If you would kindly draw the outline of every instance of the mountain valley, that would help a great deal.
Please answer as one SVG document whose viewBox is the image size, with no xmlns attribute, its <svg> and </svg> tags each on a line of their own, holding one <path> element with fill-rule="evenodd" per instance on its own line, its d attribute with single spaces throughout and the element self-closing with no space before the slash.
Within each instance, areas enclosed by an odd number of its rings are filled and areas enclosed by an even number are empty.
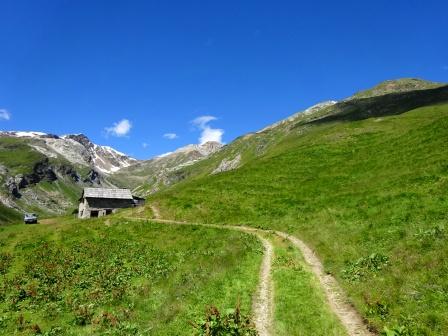
<svg viewBox="0 0 448 336">
<path fill-rule="evenodd" d="M 5 298 L 3 322 L 12 332 L 20 315 L 48 331 L 61 325 L 68 334 L 151 334 L 191 334 L 188 323 L 199 329 L 205 305 L 209 307 L 207 318 L 238 315 L 240 311 L 252 312 L 255 324 L 247 323 L 248 336 L 256 330 L 278 335 L 444 335 L 448 333 L 447 297 L 448 275 L 448 194 L 448 85 L 416 79 L 401 79 L 387 81 L 340 101 L 328 100 L 257 131 L 245 134 L 225 145 L 215 142 L 187 146 L 148 160 L 137 160 L 106 146 L 95 145 L 83 134 L 59 136 L 37 132 L 7 131 L 0 133 L 0 272 L 8 280 L 0 290 L 0 298 Z M 82 187 L 129 187 L 134 194 L 146 198 L 145 206 L 124 210 L 106 217 L 81 221 L 73 217 Z M 45 224 L 34 226 L 19 225 L 23 211 L 32 211 L 49 218 Z M 220 315 L 217 306 L 228 308 L 237 301 L 237 308 Z M 267 320 L 257 321 L 259 311 L 264 312 Z M 267 303 L 259 305 L 258 299 L 264 295 Z M 33 313 L 37 304 L 45 308 Z"/>
</svg>

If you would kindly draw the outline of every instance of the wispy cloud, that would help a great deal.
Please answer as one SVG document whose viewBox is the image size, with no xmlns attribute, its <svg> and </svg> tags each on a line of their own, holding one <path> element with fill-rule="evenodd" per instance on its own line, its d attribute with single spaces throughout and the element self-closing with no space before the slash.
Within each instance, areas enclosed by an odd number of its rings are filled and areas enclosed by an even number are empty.
<svg viewBox="0 0 448 336">
<path fill-rule="evenodd" d="M 146 149 L 149 145 L 145 142 L 143 142 L 142 145 L 142 147 Z"/>
<path fill-rule="evenodd" d="M 160 158 L 165 157 L 173 153 L 174 152 L 168 152 L 164 153 L 160 155 L 157 156 Z"/>
<path fill-rule="evenodd" d="M 174 140 L 174 139 L 178 138 L 178 135 L 175 133 L 166 133 L 162 136 L 165 138 L 170 140 Z"/>
<path fill-rule="evenodd" d="M 224 129 L 213 128 L 208 124 L 218 118 L 210 115 L 206 115 L 195 118 L 191 123 L 196 126 L 201 131 L 201 135 L 199 139 L 200 144 L 202 144 L 210 141 L 214 141 L 222 143 L 222 137 L 224 133 Z"/>
<path fill-rule="evenodd" d="M 0 120 L 6 120 L 6 121 L 11 119 L 11 114 L 8 110 L 4 109 L 0 109 Z"/>
<path fill-rule="evenodd" d="M 217 120 L 217 118 L 213 116 L 207 115 L 203 116 L 202 116 L 195 118 L 192 122 L 193 124 L 198 127 L 201 128 L 205 127 L 208 123 L 212 121 Z"/>
<path fill-rule="evenodd" d="M 107 135 L 110 135 L 118 137 L 123 137 L 128 135 L 132 127 L 132 123 L 127 119 L 122 119 L 121 121 L 114 123 L 112 127 L 106 127 L 105 130 Z"/>
</svg>

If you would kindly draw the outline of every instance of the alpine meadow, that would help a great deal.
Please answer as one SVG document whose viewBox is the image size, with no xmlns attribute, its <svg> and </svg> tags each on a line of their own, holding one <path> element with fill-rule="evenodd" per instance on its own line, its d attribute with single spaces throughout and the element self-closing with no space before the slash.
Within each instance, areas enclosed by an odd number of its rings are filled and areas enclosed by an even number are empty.
<svg viewBox="0 0 448 336">
<path fill-rule="evenodd" d="M 0 0 L 0 336 L 448 336 L 448 37 L 447 0 L 410 1 L 292 1 L 206 1 Z"/>
<path fill-rule="evenodd" d="M 448 331 L 446 308 L 448 283 L 447 214 L 448 161 L 446 143 L 448 139 L 448 86 L 416 79 L 402 79 L 383 83 L 340 102 L 322 103 L 254 133 L 247 134 L 226 145 L 200 155 L 184 149 L 166 158 L 133 163 L 113 173 L 98 175 L 99 185 L 127 187 L 128 183 L 135 185 L 134 193 L 146 198 L 145 204 L 96 219 L 74 219 L 72 215 L 54 216 L 36 191 L 34 199 L 6 193 L 2 212 L 0 273 L 1 283 L 0 325 L 3 334 L 87 335 L 94 334 L 127 335 L 376 335 L 445 335 Z M 49 144 L 47 136 L 20 137 L 9 132 L 1 139 L 5 180 L 22 178 L 28 182 L 16 185 L 15 193 L 27 195 L 33 190 L 47 191 L 43 200 L 55 197 L 69 209 L 77 204 L 77 190 L 93 184 L 89 170 L 62 157 L 48 157 L 35 146 Z M 41 224 L 34 226 L 17 225 L 19 208 L 41 214 Z M 18 154 L 12 157 L 7 154 L 12 146 Z"/>
</svg>

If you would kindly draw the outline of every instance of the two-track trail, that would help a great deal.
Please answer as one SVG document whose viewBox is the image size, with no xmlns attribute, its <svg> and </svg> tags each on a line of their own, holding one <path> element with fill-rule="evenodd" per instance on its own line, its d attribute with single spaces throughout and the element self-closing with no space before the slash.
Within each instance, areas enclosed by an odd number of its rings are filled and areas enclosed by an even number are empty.
<svg viewBox="0 0 448 336">
<path fill-rule="evenodd" d="M 349 336 L 373 336 L 374 334 L 370 332 L 359 314 L 349 302 L 345 294 L 333 276 L 325 273 L 322 263 L 313 251 L 300 239 L 284 232 L 258 229 L 245 226 L 224 225 L 216 224 L 204 224 L 162 219 L 158 208 L 153 205 L 150 205 L 155 218 L 126 217 L 127 219 L 136 220 L 150 220 L 155 222 L 173 225 L 191 225 L 231 230 L 236 230 L 256 235 L 263 245 L 264 253 L 260 269 L 260 274 L 257 294 L 253 303 L 253 315 L 256 328 L 260 336 L 268 336 L 273 334 L 274 295 L 271 272 L 274 255 L 274 248 L 272 243 L 264 237 L 270 234 L 275 234 L 282 238 L 287 240 L 301 252 L 310 269 L 314 274 L 324 292 L 328 304 L 331 310 L 339 319 L 346 330 Z"/>
</svg>

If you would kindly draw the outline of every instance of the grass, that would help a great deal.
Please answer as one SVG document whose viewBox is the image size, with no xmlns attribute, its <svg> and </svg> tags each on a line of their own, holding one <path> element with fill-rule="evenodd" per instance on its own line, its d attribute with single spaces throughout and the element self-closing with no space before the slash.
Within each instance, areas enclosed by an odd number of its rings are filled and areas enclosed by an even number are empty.
<svg viewBox="0 0 448 336">
<path fill-rule="evenodd" d="M 0 204 L 0 226 L 3 224 L 16 223 L 22 220 L 22 216 L 15 210 L 7 207 L 2 204 Z"/>
<path fill-rule="evenodd" d="M 252 297 L 258 282 L 258 271 L 262 253 L 260 244 L 255 237 L 235 231 L 183 226 L 170 226 L 141 221 L 130 221 L 114 216 L 108 218 L 82 221 L 66 218 L 57 219 L 54 224 L 26 226 L 14 225 L 0 228 L 0 334 L 30 335 L 41 332 L 47 335 L 133 335 L 144 334 L 167 335 L 191 335 L 194 330 L 188 323 L 203 317 L 208 306 L 213 304 L 223 310 L 234 307 L 239 298 L 243 312 L 250 313 Z"/>
<path fill-rule="evenodd" d="M 242 224 L 287 231 L 302 238 L 317 251 L 327 270 L 335 276 L 348 293 L 351 300 L 373 329 L 380 331 L 384 328 L 403 327 L 409 334 L 428 335 L 443 335 L 448 333 L 447 295 L 448 289 L 448 250 L 447 246 L 448 198 L 446 192 L 448 185 L 448 153 L 446 149 L 448 122 L 448 104 L 420 108 L 400 115 L 347 122 L 332 122 L 298 128 L 260 157 L 252 160 L 237 170 L 183 182 L 152 197 L 151 201 L 159 204 L 163 216 L 184 220 L 215 223 Z"/>
<path fill-rule="evenodd" d="M 326 336 L 330 335 L 335 336 L 341 336 L 346 335 L 346 332 L 335 315 L 330 311 L 323 292 L 319 285 L 317 280 L 310 270 L 299 251 L 288 242 L 277 236 L 272 235 L 268 238 L 274 243 L 274 250 L 275 254 L 272 271 L 272 276 L 274 284 L 275 313 L 274 314 L 274 327 L 275 335 L 280 336 L 298 335 L 303 336 Z"/>
<path fill-rule="evenodd" d="M 43 154 L 42 154 L 28 146 L 24 140 L 15 138 L 4 137 L 0 137 L 0 162 L 4 165 L 9 169 L 11 175 L 24 174 L 31 173 L 33 168 L 36 163 L 40 161 L 44 158 Z M 12 152 L 15 155 L 11 155 Z"/>
</svg>

